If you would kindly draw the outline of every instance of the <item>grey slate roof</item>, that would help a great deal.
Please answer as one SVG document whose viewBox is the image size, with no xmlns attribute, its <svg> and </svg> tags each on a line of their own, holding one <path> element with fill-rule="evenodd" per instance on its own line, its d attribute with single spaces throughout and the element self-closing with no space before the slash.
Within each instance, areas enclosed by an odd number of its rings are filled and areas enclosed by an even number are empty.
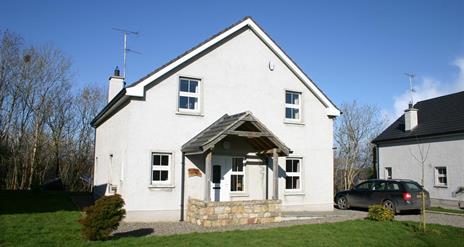
<svg viewBox="0 0 464 247">
<path fill-rule="evenodd" d="M 464 133 L 464 91 L 460 92 L 435 98 L 418 102 L 414 106 L 414 108 L 418 109 L 418 126 L 412 130 L 407 132 L 404 129 L 405 125 L 404 120 L 404 114 L 372 141 L 373 143 L 377 143 L 394 140 L 409 139 L 419 137 L 434 136 L 457 133 Z"/>
<path fill-rule="evenodd" d="M 261 124 L 259 122 L 252 114 L 253 113 L 246 111 L 248 112 L 244 112 L 232 115 L 225 114 L 220 118 L 212 124 L 206 128 L 182 146 L 182 152 L 201 152 L 205 151 L 204 147 L 223 138 L 227 135 L 227 131 L 236 129 L 240 124 L 246 121 L 251 121 L 258 125 L 260 129 L 264 130 L 263 132 L 273 135 L 268 139 L 272 142 L 283 149 L 282 151 L 287 155 L 292 151 L 287 147 L 276 137 Z"/>
</svg>

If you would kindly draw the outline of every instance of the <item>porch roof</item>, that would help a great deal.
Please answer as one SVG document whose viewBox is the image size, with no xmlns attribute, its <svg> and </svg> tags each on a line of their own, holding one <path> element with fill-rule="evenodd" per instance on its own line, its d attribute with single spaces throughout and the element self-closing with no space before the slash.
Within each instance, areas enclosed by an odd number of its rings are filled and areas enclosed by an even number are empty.
<svg viewBox="0 0 464 247">
<path fill-rule="evenodd" d="M 233 135 L 247 138 L 248 142 L 261 154 L 272 154 L 272 149 L 277 147 L 279 155 L 284 156 L 288 156 L 291 150 L 257 119 L 251 112 L 248 111 L 232 115 L 225 114 L 211 125 L 202 131 L 182 146 L 182 152 L 189 154 L 201 154 L 208 150 L 213 148 L 216 144 L 229 135 Z"/>
</svg>

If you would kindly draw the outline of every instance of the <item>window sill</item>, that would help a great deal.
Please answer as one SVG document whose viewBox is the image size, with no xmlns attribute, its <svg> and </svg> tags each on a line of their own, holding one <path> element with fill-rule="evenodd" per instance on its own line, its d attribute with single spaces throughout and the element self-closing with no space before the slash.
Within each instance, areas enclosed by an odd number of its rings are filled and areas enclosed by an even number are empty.
<svg viewBox="0 0 464 247">
<path fill-rule="evenodd" d="M 284 124 L 295 125 L 304 126 L 305 124 L 305 123 L 298 121 L 294 121 L 285 119 L 284 122 Z"/>
<path fill-rule="evenodd" d="M 232 197 L 248 197 L 249 195 L 248 193 L 244 192 L 230 192 L 230 194 L 228 194 Z"/>
<path fill-rule="evenodd" d="M 175 185 L 169 184 L 151 184 L 153 185 L 149 185 L 148 188 L 151 189 L 171 189 L 175 188 Z"/>
<path fill-rule="evenodd" d="M 284 196 L 304 196 L 305 194 L 304 192 L 298 191 L 285 191 Z"/>
<path fill-rule="evenodd" d="M 436 185 L 433 187 L 437 188 L 441 188 L 446 189 L 449 187 L 446 185 Z"/>
<path fill-rule="evenodd" d="M 178 111 L 174 114 L 178 115 L 182 115 L 195 116 L 203 117 L 204 115 L 203 113 L 199 112 L 192 112 L 182 111 Z"/>
</svg>

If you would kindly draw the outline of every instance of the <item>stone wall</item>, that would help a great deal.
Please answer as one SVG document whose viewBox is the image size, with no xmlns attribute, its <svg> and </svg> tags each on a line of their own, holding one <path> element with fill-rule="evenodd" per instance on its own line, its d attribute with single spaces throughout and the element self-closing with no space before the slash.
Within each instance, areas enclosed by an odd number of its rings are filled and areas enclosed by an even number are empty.
<svg viewBox="0 0 464 247">
<path fill-rule="evenodd" d="M 257 224 L 279 222 L 281 221 L 281 200 L 260 200 L 238 201 L 216 202 L 207 202 L 189 197 L 187 212 L 187 220 L 188 222 L 206 227 L 215 227 L 233 225 Z"/>
</svg>

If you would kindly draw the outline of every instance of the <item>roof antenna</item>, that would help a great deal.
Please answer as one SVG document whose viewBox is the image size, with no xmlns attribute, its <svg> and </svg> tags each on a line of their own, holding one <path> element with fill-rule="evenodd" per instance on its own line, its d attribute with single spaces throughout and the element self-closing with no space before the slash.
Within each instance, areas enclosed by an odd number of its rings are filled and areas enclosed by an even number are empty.
<svg viewBox="0 0 464 247">
<path fill-rule="evenodd" d="M 409 104 L 409 108 L 412 108 L 414 104 L 413 98 L 413 94 L 415 91 L 412 85 L 413 83 L 413 82 L 415 75 L 411 73 L 405 73 L 405 75 L 409 78 L 410 90 L 410 96 L 411 98 Z"/>
<path fill-rule="evenodd" d="M 141 53 L 137 51 L 127 48 L 127 36 L 131 34 L 134 35 L 138 36 L 139 34 L 139 32 L 132 31 L 116 28 L 111 28 L 114 30 L 123 33 L 124 38 L 124 42 L 123 59 L 123 78 L 126 79 L 126 60 L 127 52 L 130 52 L 141 55 Z"/>
</svg>

